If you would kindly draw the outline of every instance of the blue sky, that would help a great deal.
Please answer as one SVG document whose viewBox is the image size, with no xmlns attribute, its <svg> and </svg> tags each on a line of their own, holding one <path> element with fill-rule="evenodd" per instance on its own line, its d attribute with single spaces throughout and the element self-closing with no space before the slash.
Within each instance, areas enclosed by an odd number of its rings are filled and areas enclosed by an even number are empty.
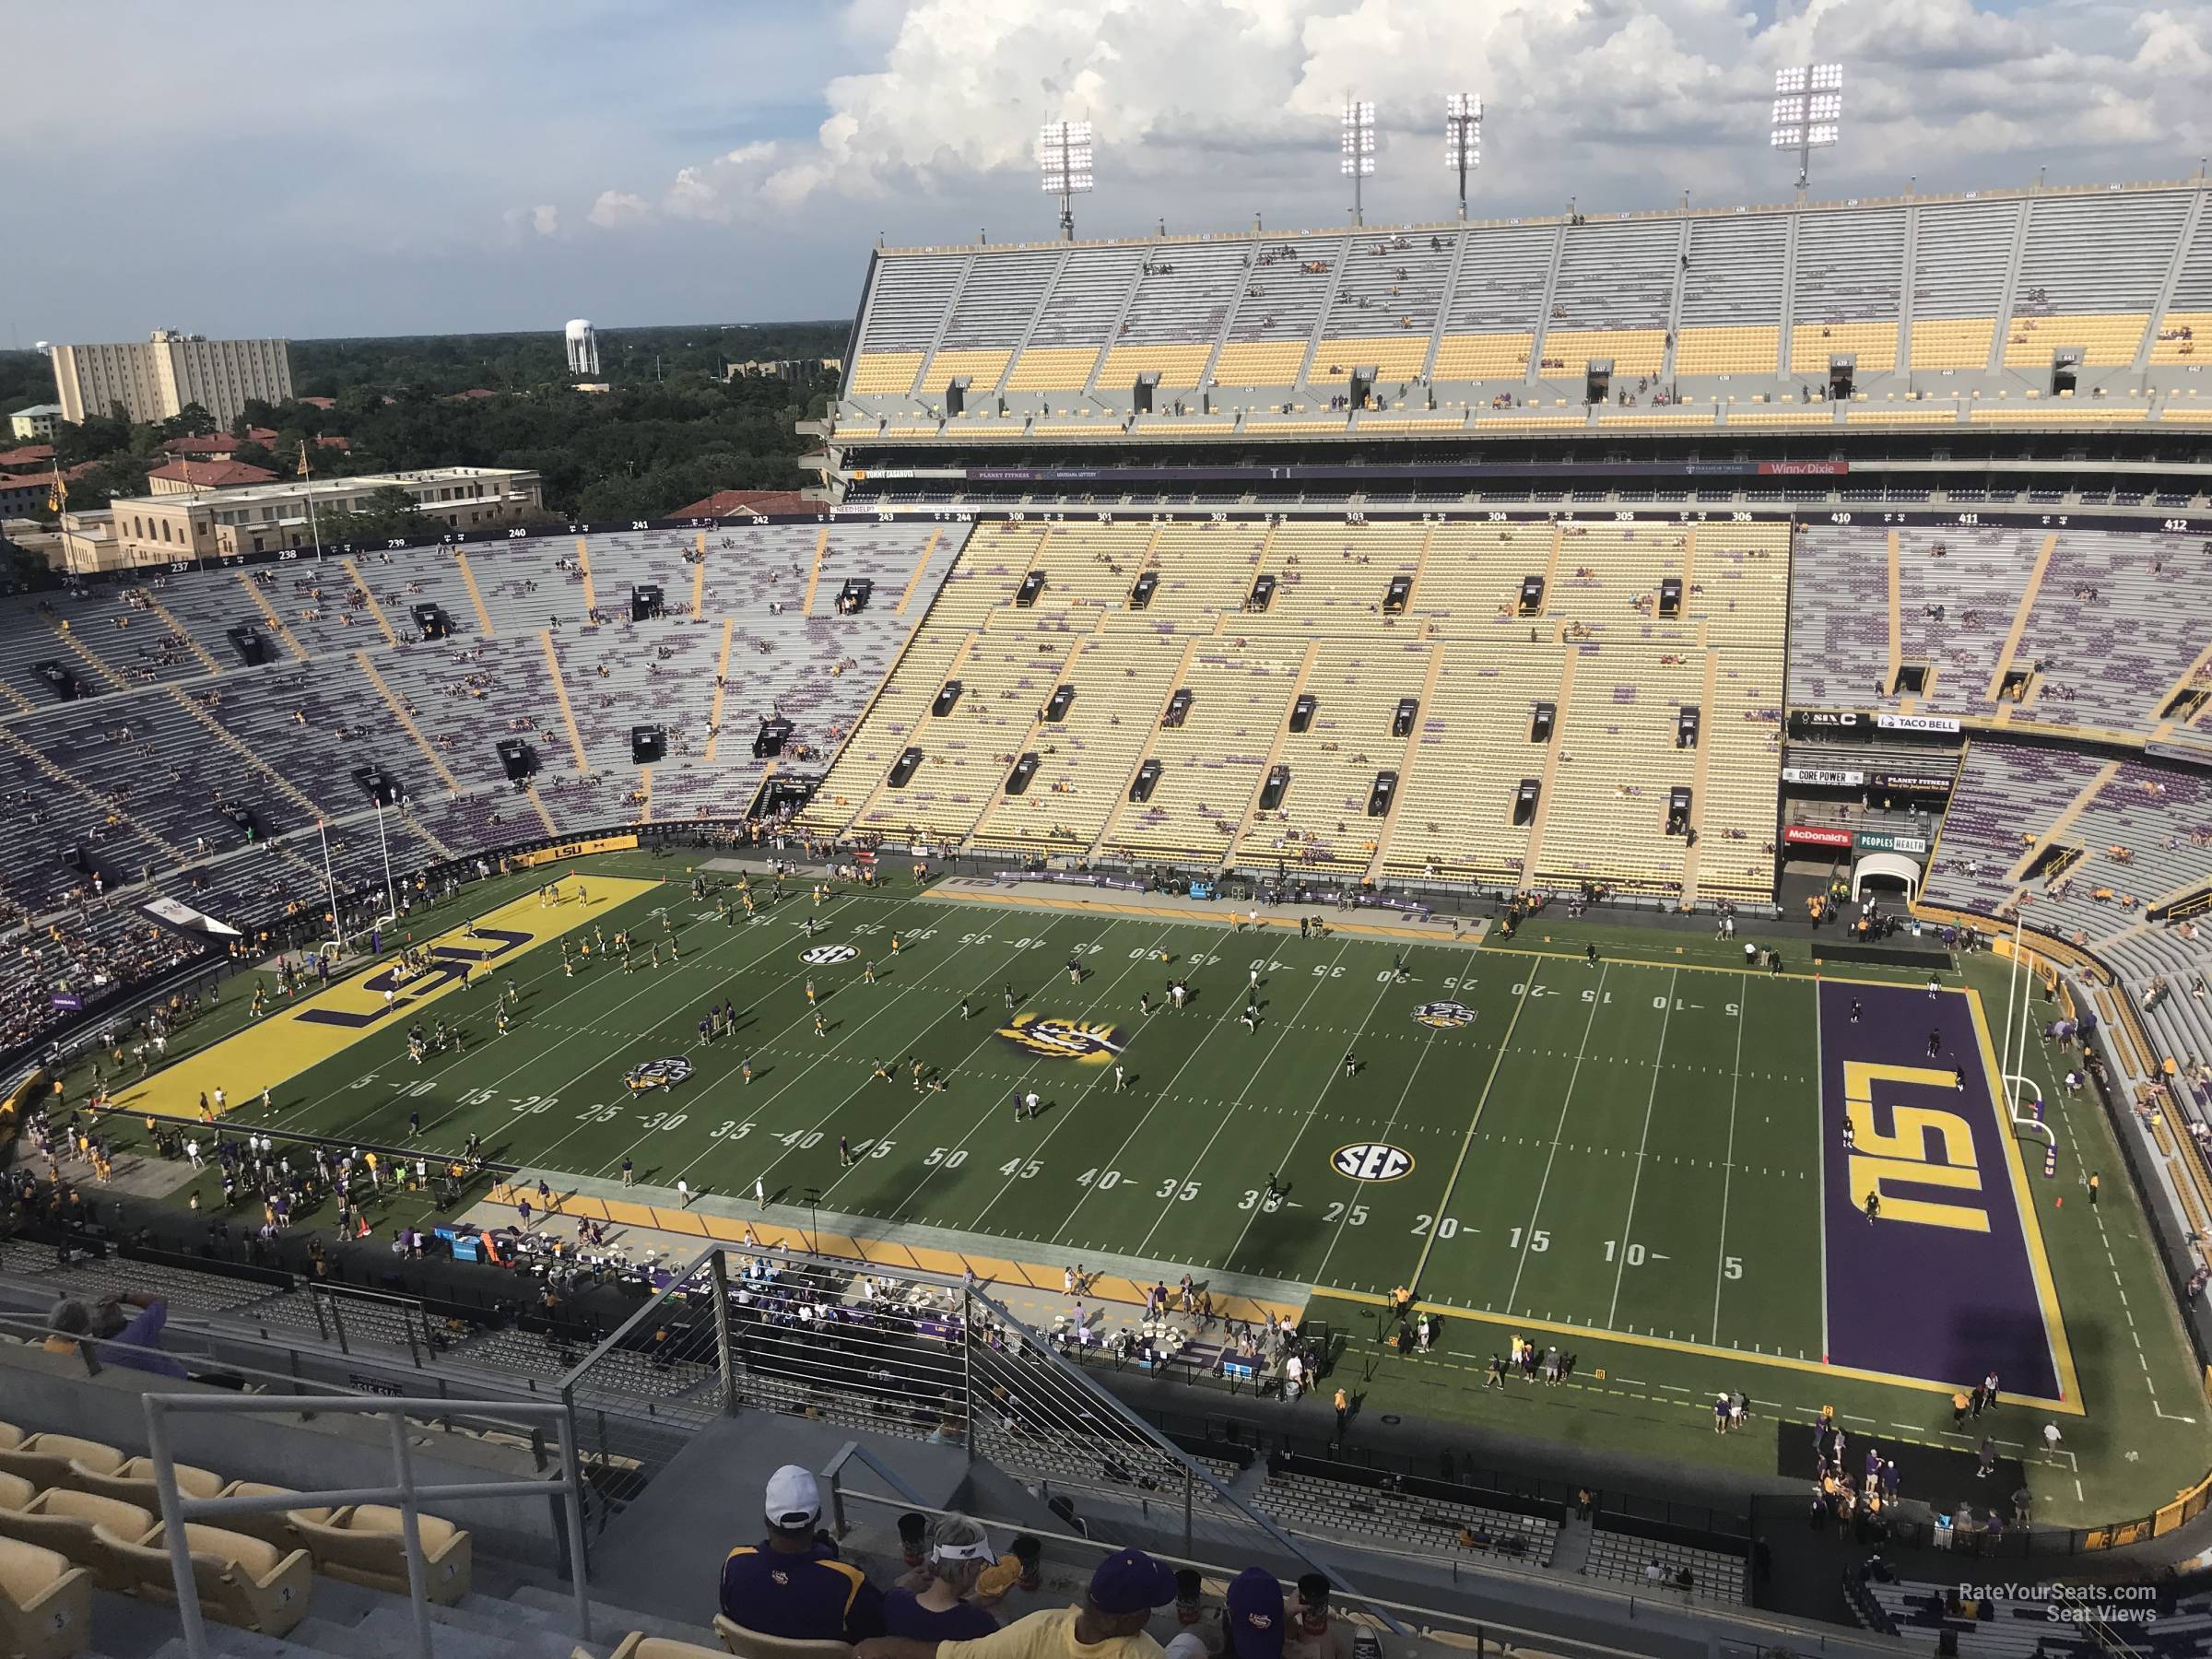
<svg viewBox="0 0 2212 1659">
<path fill-rule="evenodd" d="M 2187 177 L 2212 143 L 2212 0 L 2144 6 L 1951 0 L 404 0 L 282 10 L 206 0 L 182 27 L 170 6 L 111 0 L 11 18 L 9 108 L 0 151 L 24 209 L 0 293 L 0 343 L 137 337 L 153 326 L 296 336 L 548 327 L 584 314 L 606 325 L 849 315 L 877 233 L 899 242 L 1049 236 L 1053 209 L 1035 185 L 1029 150 L 1041 119 L 1088 113 L 1099 125 L 1100 188 L 1078 210 L 1088 234 L 1266 224 L 1286 229 L 1344 223 L 1335 112 L 1347 90 L 1379 104 L 1385 141 L 1368 200 L 1370 223 L 1450 215 L 1435 119 L 1446 90 L 1482 93 L 1488 116 L 1477 214 L 1586 209 L 1782 200 L 1793 176 L 1764 142 L 1772 68 L 1818 57 L 1847 64 L 1846 144 L 1816 163 L 1819 195 L 2014 185 Z"/>
</svg>

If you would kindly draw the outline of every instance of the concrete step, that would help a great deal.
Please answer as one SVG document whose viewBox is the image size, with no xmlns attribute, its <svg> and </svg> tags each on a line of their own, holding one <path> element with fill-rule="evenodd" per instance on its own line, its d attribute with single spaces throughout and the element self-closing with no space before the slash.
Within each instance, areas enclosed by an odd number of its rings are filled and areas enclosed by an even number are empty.
<svg viewBox="0 0 2212 1659">
<path fill-rule="evenodd" d="M 101 1651 L 114 1659 L 148 1659 L 175 1637 L 180 1617 L 173 1607 L 158 1606 L 131 1597 L 95 1589 L 90 1632 Z"/>
<path fill-rule="evenodd" d="M 330 1620 L 318 1614 L 304 1619 L 290 1634 L 289 1641 L 336 1659 L 391 1659 L 389 1646 L 374 1634 L 364 1634 L 356 1625 Z"/>
<path fill-rule="evenodd" d="M 556 1617 L 552 1611 L 536 1604 L 521 1600 L 511 1594 L 505 1595 L 473 1590 L 457 1603 L 458 1611 L 481 1617 L 505 1619 L 511 1624 L 518 1618 L 547 1628 L 554 1628 Z M 565 1611 L 569 1598 L 562 1597 L 564 1612 L 559 1620 L 559 1628 L 566 1630 L 569 1621 Z"/>
<path fill-rule="evenodd" d="M 594 1643 L 611 1647 L 631 1631 L 641 1631 L 649 1636 L 674 1640 L 708 1647 L 721 1647 L 713 1630 L 594 1600 L 590 1604 Z M 513 1599 L 517 1604 L 545 1609 L 550 1622 L 562 1631 L 572 1630 L 572 1596 L 567 1592 L 557 1592 L 524 1584 L 516 1590 Z"/>
<path fill-rule="evenodd" d="M 317 1650 L 288 1640 L 269 1637 L 210 1620 L 205 1625 L 208 1652 L 224 1659 L 329 1659 Z M 186 1646 L 180 1636 L 157 1652 L 153 1659 L 186 1659 Z"/>
<path fill-rule="evenodd" d="M 448 1625 L 441 1625 L 432 1633 L 437 1659 L 526 1659 L 523 1651 L 515 1642 Z M 359 1634 L 379 1641 L 388 1655 L 413 1655 L 418 1650 L 411 1609 L 402 1602 L 391 1607 L 377 1609 L 354 1629 Z"/>
</svg>

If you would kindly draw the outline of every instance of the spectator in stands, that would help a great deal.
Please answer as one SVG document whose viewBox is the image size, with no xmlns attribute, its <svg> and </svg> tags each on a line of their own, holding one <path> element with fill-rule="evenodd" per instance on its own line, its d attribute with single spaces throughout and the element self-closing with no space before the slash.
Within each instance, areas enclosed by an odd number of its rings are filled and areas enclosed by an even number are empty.
<svg viewBox="0 0 2212 1659">
<path fill-rule="evenodd" d="M 858 1568 L 840 1560 L 834 1541 L 818 1529 L 820 1493 L 811 1472 L 789 1464 L 776 1470 L 766 1488 L 765 1511 L 770 1532 L 760 1546 L 737 1547 L 725 1559 L 719 1586 L 722 1614 L 751 1631 L 784 1639 L 859 1641 L 879 1636 L 884 1627 L 883 1598 Z"/>
<path fill-rule="evenodd" d="M 1256 1567 L 1244 1569 L 1227 1589 L 1227 1626 L 1230 1659 L 1284 1659 L 1287 1634 L 1284 1601 L 1280 1583 L 1270 1571 Z"/>
<path fill-rule="evenodd" d="M 857 1659 L 1161 1659 L 1162 1648 L 1144 1630 L 1153 1610 L 1176 1599 L 1174 1573 L 1163 1563 L 1137 1549 L 1125 1548 L 1101 1561 L 1093 1572 L 1083 1606 L 1033 1613 L 993 1635 L 971 1641 L 940 1645 L 907 1638 L 877 1637 L 859 1642 Z"/>
<path fill-rule="evenodd" d="M 995 1634 L 1000 1625 L 989 1612 L 967 1599 L 975 1590 L 978 1579 L 994 1559 L 983 1526 L 962 1514 L 941 1515 L 928 1530 L 926 1550 L 928 1583 L 918 1592 L 901 1583 L 884 1596 L 884 1623 L 887 1635 L 928 1641 L 962 1641 Z"/>
<path fill-rule="evenodd" d="M 139 1293 L 122 1293 L 103 1300 L 95 1326 L 106 1340 L 100 1351 L 102 1359 L 111 1364 L 177 1378 L 188 1375 L 182 1365 L 159 1352 L 168 1311 L 164 1300 Z M 124 1310 L 127 1304 L 136 1310 L 126 1317 Z"/>
</svg>

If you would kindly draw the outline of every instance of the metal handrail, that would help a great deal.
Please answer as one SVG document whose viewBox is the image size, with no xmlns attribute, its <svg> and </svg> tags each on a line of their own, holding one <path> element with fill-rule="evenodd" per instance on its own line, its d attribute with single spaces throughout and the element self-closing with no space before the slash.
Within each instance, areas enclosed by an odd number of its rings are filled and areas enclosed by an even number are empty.
<svg viewBox="0 0 2212 1659">
<path fill-rule="evenodd" d="M 1602 1610 L 1605 1616 L 1635 1619 L 1639 1608 L 1654 1606 L 1665 1612 L 1724 1625 L 1748 1635 L 1781 1640 L 1791 1652 L 1816 1652 L 1894 1659 L 1894 1647 L 1865 1639 L 1865 1633 L 1761 1618 L 1724 1606 L 1690 1607 L 1676 1597 L 1645 1597 L 1561 1579 L 1534 1579 L 1574 1597 L 1600 1598 L 1610 1605 Z M 1360 1594 L 1347 1597 L 1364 1607 L 1408 1617 L 1419 1624 L 1400 1628 L 1405 1634 L 1426 1634 L 1429 1621 L 1468 1626 L 1488 1636 L 1503 1637 L 1549 1653 L 1567 1646 L 1579 1653 L 1643 1659 L 1642 1651 L 1613 1648 L 1558 1632 L 1505 1624 L 1470 1613 Z M 819 1473 L 830 1485 L 832 1514 L 841 1516 L 844 1500 L 940 1516 L 955 1514 L 1053 1543 L 1107 1553 L 1119 1547 L 1112 1541 L 1058 1532 L 841 1487 L 837 1483 L 847 1458 L 842 1453 Z M 1207 1575 L 1233 1580 L 1240 1569 L 1204 1559 L 1156 1551 L 1147 1552 L 1170 1565 L 1193 1568 Z"/>
<path fill-rule="evenodd" d="M 150 1394 L 144 1396 L 148 1442 L 188 1659 L 209 1659 L 206 1632 L 185 1523 L 235 1513 L 394 1501 L 400 1510 L 418 1659 L 434 1659 L 426 1565 L 421 1545 L 419 1503 L 426 1500 L 443 1503 L 544 1495 L 549 1483 L 535 1480 L 417 1486 L 414 1477 L 407 1418 L 475 1405 L 428 1398 L 317 1399 L 308 1407 L 294 1400 Z M 305 1409 L 315 1413 L 383 1417 L 389 1423 L 396 1479 L 393 1486 L 192 1500 L 180 1493 L 167 1425 L 171 1414 L 293 1415 Z M 565 1406 L 547 1403 L 487 1402 L 510 1414 L 553 1418 L 559 1441 L 577 1637 L 591 1641 L 590 1608 L 584 1568 L 582 1478 L 572 1427 Z"/>
</svg>

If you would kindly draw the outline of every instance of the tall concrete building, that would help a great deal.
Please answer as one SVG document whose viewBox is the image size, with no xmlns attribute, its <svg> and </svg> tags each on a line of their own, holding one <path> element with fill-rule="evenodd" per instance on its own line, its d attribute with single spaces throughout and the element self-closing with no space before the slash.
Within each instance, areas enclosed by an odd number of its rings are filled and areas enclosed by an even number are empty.
<svg viewBox="0 0 2212 1659">
<path fill-rule="evenodd" d="M 165 329 L 154 331 L 147 342 L 51 347 L 61 418 L 75 424 L 120 404 L 133 421 L 154 422 L 172 417 L 196 402 L 218 422 L 228 427 L 251 397 L 279 404 L 293 394 L 287 340 L 214 340 Z"/>
</svg>

